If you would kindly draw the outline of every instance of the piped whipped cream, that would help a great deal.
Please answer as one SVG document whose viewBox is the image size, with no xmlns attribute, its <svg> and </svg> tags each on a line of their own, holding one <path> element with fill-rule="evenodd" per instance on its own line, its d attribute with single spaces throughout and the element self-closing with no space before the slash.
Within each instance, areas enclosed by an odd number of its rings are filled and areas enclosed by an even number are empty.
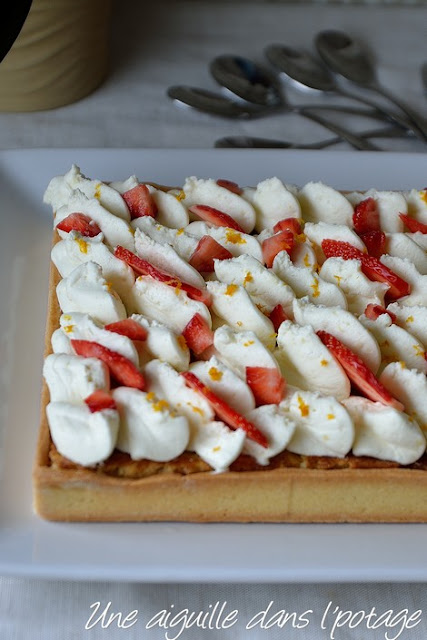
<svg viewBox="0 0 427 640">
<path fill-rule="evenodd" d="M 125 336 L 112 331 L 106 330 L 103 325 L 87 314 L 77 313 L 67 313 L 60 316 L 60 329 L 64 335 L 69 341 L 73 339 L 80 340 L 85 340 L 95 342 L 110 350 L 120 354 L 137 366 L 139 362 L 138 352 L 132 340 Z"/>
<path fill-rule="evenodd" d="M 279 366 L 276 359 L 271 352 L 257 336 L 253 331 L 235 331 L 231 327 L 224 326 L 217 328 L 214 334 L 214 345 L 218 358 L 235 371 L 244 379 L 246 379 L 246 367 L 258 367 L 271 368 L 279 370 Z"/>
<path fill-rule="evenodd" d="M 75 463 L 85 466 L 95 465 L 107 459 L 112 453 L 116 446 L 119 427 L 119 416 L 117 410 L 109 409 L 92 413 L 84 403 L 78 405 L 60 401 L 51 401 L 46 408 L 48 422 L 52 439 L 59 453 Z"/>
<path fill-rule="evenodd" d="M 295 266 L 293 262 L 286 251 L 281 251 L 276 256 L 273 263 L 273 272 L 284 282 L 288 284 L 299 298 L 306 297 L 314 304 L 318 304 L 326 306 L 338 306 L 347 309 L 347 302 L 346 297 L 334 281 L 330 282 L 323 278 L 322 275 L 313 269 Z M 293 310 L 289 310 L 289 315 L 293 316 Z"/>
<path fill-rule="evenodd" d="M 200 314 L 210 327 L 211 323 L 211 317 L 208 308 L 202 303 L 189 298 L 186 292 L 178 288 L 172 287 L 162 282 L 155 280 L 150 276 L 141 276 L 136 279 L 132 292 L 134 312 L 144 315 L 151 320 L 156 320 L 169 327 L 174 331 L 180 335 L 195 314 Z"/>
<path fill-rule="evenodd" d="M 347 454 L 353 445 L 354 435 L 354 426 L 352 418 L 341 403 L 332 396 L 324 396 L 314 392 L 298 390 L 289 394 L 280 406 L 287 411 L 290 417 L 296 424 L 296 428 L 287 448 L 292 452 L 304 455 L 309 455 L 341 457 Z"/>
<path fill-rule="evenodd" d="M 353 454 L 357 456 L 369 456 L 385 460 L 391 460 L 406 465 L 413 463 L 422 455 L 426 446 L 425 438 L 420 428 L 416 422 L 404 413 L 393 408 L 359 397 L 351 397 L 343 403 L 353 419 L 356 429 L 355 440 L 353 446 Z"/>
<path fill-rule="evenodd" d="M 246 233 L 251 233 L 255 226 L 256 216 L 255 210 L 252 205 L 237 194 L 230 191 L 222 186 L 218 185 L 216 181 L 212 179 L 199 179 L 195 177 L 190 177 L 185 180 L 183 187 L 183 191 L 185 195 L 185 205 L 188 207 L 199 204 L 210 206 L 222 212 L 225 212 L 235 220 Z"/>
<path fill-rule="evenodd" d="M 100 360 L 96 358 L 85 358 L 75 355 L 58 353 L 48 355 L 44 361 L 43 374 L 49 389 L 51 402 L 80 403 L 95 391 L 100 390 L 108 391 L 110 386 L 110 379 L 108 367 Z"/>
<path fill-rule="evenodd" d="M 407 366 L 425 374 L 427 373 L 427 364 L 424 346 L 410 333 L 393 322 L 389 314 L 385 313 L 380 315 L 374 320 L 369 319 L 363 315 L 360 316 L 360 320 L 364 327 L 368 329 L 378 342 L 384 362 L 397 361 L 402 362 Z"/>
<path fill-rule="evenodd" d="M 116 257 L 106 244 L 97 238 L 84 237 L 76 231 L 71 231 L 67 238 L 60 241 L 53 246 L 51 256 L 53 262 L 57 268 L 62 278 L 67 278 L 73 270 L 82 264 L 89 262 L 95 263 L 101 267 L 103 276 L 117 293 L 127 308 L 130 304 L 130 294 L 135 278 L 133 270 L 125 263 Z"/>
<path fill-rule="evenodd" d="M 78 190 L 74 190 L 67 203 L 57 209 L 55 214 L 54 221 L 55 226 L 71 214 L 77 212 L 85 214 L 92 220 L 98 224 L 108 244 L 113 247 L 121 245 L 132 251 L 134 250 L 134 237 L 133 230 L 128 221 L 111 213 L 109 210 L 102 206 L 98 200 L 94 198 L 87 198 L 85 194 Z M 59 235 L 63 238 L 67 237 L 67 232 L 58 230 Z"/>
<path fill-rule="evenodd" d="M 231 253 L 235 257 L 245 254 L 250 255 L 263 263 L 262 250 L 257 237 L 226 227 L 209 227 L 206 223 L 199 221 L 193 221 L 186 228 L 187 233 L 200 238 L 206 235 L 210 236 Z"/>
<path fill-rule="evenodd" d="M 289 383 L 302 389 L 316 391 L 325 395 L 333 395 L 340 400 L 347 398 L 350 394 L 350 381 L 342 368 L 314 331 L 310 325 L 302 326 L 285 320 L 281 325 L 278 332 L 277 341 L 278 347 L 275 351 L 275 356 L 281 366 L 282 374 Z"/>
<path fill-rule="evenodd" d="M 361 268 L 361 264 L 359 260 L 345 260 L 341 258 L 329 258 L 323 264 L 319 272 L 319 276 L 324 280 L 335 285 L 342 291 L 347 302 L 348 311 L 356 315 L 362 315 L 369 303 L 384 306 L 384 297 L 388 289 L 386 284 L 379 282 L 374 282 L 365 276 Z"/>
<path fill-rule="evenodd" d="M 236 284 L 245 288 L 245 289 L 255 303 L 260 308 L 268 313 L 272 311 L 278 304 L 282 305 L 287 314 L 292 314 L 292 303 L 294 296 L 293 290 L 276 275 L 272 270 L 268 269 L 257 260 L 251 256 L 247 255 L 243 255 L 239 257 L 227 260 L 215 260 L 214 265 L 215 273 L 219 281 L 231 285 Z"/>
<path fill-rule="evenodd" d="M 179 255 L 173 247 L 168 244 L 161 244 L 139 229 L 135 230 L 135 251 L 139 256 L 167 273 L 173 274 L 183 281 L 197 288 L 205 288 L 205 282 L 201 274 L 183 259 Z"/>
<path fill-rule="evenodd" d="M 53 246 L 52 257 L 62 279 L 56 292 L 63 312 L 59 328 L 52 333 L 53 354 L 47 358 L 43 371 L 52 397 L 47 413 L 54 441 L 61 454 L 80 465 L 93 466 L 105 460 L 116 447 L 135 459 L 172 460 L 186 450 L 197 453 L 215 472 L 226 471 L 243 452 L 262 466 L 286 448 L 301 455 L 343 457 L 350 452 L 410 464 L 424 453 L 427 411 L 423 406 L 427 367 L 424 353 L 427 342 L 427 234 L 406 232 L 399 213 L 406 213 L 427 224 L 426 191 L 343 193 L 315 181 L 298 188 L 273 177 L 243 190 L 212 179 L 187 178 L 182 189 L 163 190 L 146 184 L 157 211 L 155 218 L 146 215 L 132 220 L 123 195 L 141 183 L 136 176 L 109 184 L 86 178 L 75 164 L 67 174 L 51 180 L 44 199 L 53 206 L 56 225 L 71 213 L 82 212 L 102 229 L 96 238 L 83 236 L 77 231 L 58 231 L 62 239 Z M 375 200 L 387 244 L 381 261 L 410 284 L 411 293 L 387 306 L 397 319 L 382 313 L 375 321 L 363 315 L 368 304 L 387 305 L 387 285 L 367 279 L 358 260 L 326 259 L 320 247 L 324 238 L 347 242 L 365 252 L 366 246 L 353 227 L 353 205 L 369 197 Z M 75 356 L 71 343 L 71 338 L 96 342 L 131 361 L 145 375 L 146 391 L 122 387 L 112 391 L 118 408 L 91 412 L 83 400 L 95 390 L 109 391 L 109 370 L 100 360 Z M 331 334 L 365 361 L 387 390 L 405 406 L 405 413 L 351 394 L 348 375 L 315 332 L 321 330 Z M 268 447 L 257 445 L 241 429 L 233 430 L 216 416 L 208 400 L 188 387 L 180 373 L 189 369 L 224 402 L 254 424 L 267 437 Z M 212 295 L 211 308 L 189 297 L 180 286 L 173 287 L 148 276 L 139 276 L 113 252 L 119 244 L 165 272 Z M 254 394 L 246 381 L 247 367 L 279 371 L 288 385 L 281 404 L 255 406 Z M 271 270 L 265 267 L 262 242 L 273 235 L 275 224 L 286 218 L 297 218 L 304 231 L 295 237 L 293 247 L 276 255 Z M 200 275 L 189 263 L 203 236 L 209 236 L 229 251 L 234 258 L 214 261 L 214 273 Z M 196 360 L 182 334 L 197 313 L 206 324 L 204 339 L 209 339 L 209 327 L 213 330 L 213 345 Z M 188 209 L 195 204 L 210 206 L 234 218 L 244 232 L 202 221 Z M 135 340 L 106 329 L 104 325 L 130 317 L 147 331 L 146 340 Z"/>
<path fill-rule="evenodd" d="M 272 229 L 276 223 L 283 219 L 292 218 L 301 218 L 301 208 L 297 198 L 277 177 L 273 177 L 260 182 L 257 186 L 251 200 L 256 210 L 256 221 L 255 228 L 259 232 L 265 229 Z"/>
<path fill-rule="evenodd" d="M 301 325 L 311 325 L 315 331 L 322 330 L 327 332 L 333 335 L 350 349 L 357 354 L 372 371 L 376 373 L 380 365 L 381 359 L 381 352 L 377 341 L 374 337 L 353 314 L 339 307 L 326 307 L 322 305 L 313 305 L 305 298 L 294 300 L 294 313 L 295 321 Z"/>
<path fill-rule="evenodd" d="M 192 364 L 190 369 L 205 385 L 213 390 L 215 394 L 224 400 L 239 413 L 245 415 L 255 409 L 255 400 L 252 392 L 248 385 L 233 370 L 228 367 L 215 356 L 213 356 L 207 361 L 197 361 Z"/>
<path fill-rule="evenodd" d="M 298 191 L 298 199 L 300 203 L 302 215 L 303 219 L 307 222 L 324 222 L 339 225 L 344 225 L 351 226 L 352 222 L 353 208 L 347 198 L 339 192 L 331 187 L 320 182 L 309 182 L 303 188 Z"/>
<path fill-rule="evenodd" d="M 54 211 L 57 211 L 60 207 L 68 205 L 70 199 L 76 190 L 82 193 L 89 199 L 96 199 L 107 210 L 116 216 L 127 221 L 130 221 L 130 214 L 126 203 L 117 191 L 109 185 L 102 181 L 89 179 L 84 176 L 77 165 L 73 164 L 70 170 L 63 176 L 58 176 L 52 179 L 49 184 L 44 195 L 44 202 L 51 205 Z"/>
<path fill-rule="evenodd" d="M 257 307 L 244 287 L 236 284 L 227 284 L 220 282 L 212 281 L 207 283 L 208 290 L 211 294 L 213 299 L 212 306 L 213 311 L 227 323 L 231 327 L 237 331 L 251 331 L 255 333 L 258 338 L 270 348 L 274 347 L 276 335 L 273 324 L 265 314 Z"/>
<path fill-rule="evenodd" d="M 140 366 L 146 363 L 153 359 L 158 359 L 166 362 L 170 364 L 178 371 L 184 371 L 188 369 L 190 362 L 190 352 L 183 336 L 177 334 L 165 325 L 160 323 L 155 320 L 151 320 L 139 314 L 132 314 L 130 317 L 143 327 L 147 332 L 147 339 L 140 345 L 136 345 L 139 355 Z"/>
<path fill-rule="evenodd" d="M 161 399 L 157 398 L 153 392 L 149 393 L 126 387 L 118 387 L 113 392 L 113 397 L 116 403 L 120 417 L 120 428 L 116 445 L 119 450 L 128 453 L 132 459 L 140 459 L 145 458 L 155 461 L 164 462 L 175 458 L 185 451 L 189 440 L 189 427 L 188 422 L 184 416 L 179 416 L 170 411 L 168 403 Z"/>
<path fill-rule="evenodd" d="M 102 268 L 94 262 L 90 261 L 82 264 L 74 269 L 70 274 L 59 282 L 56 289 L 57 296 L 60 307 L 63 313 L 79 312 L 91 315 L 94 319 L 106 324 L 121 320 L 127 317 L 126 309 L 121 299 L 110 283 L 103 277 Z"/>
<path fill-rule="evenodd" d="M 406 213 L 407 209 L 407 204 L 404 194 L 394 191 L 380 191 L 371 189 L 363 193 L 359 192 L 354 192 L 346 194 L 347 199 L 354 205 L 370 197 L 374 199 L 379 213 L 380 222 L 380 226 L 383 231 L 387 233 L 394 233 L 403 231 L 403 223 L 399 216 L 400 213 Z"/>
</svg>

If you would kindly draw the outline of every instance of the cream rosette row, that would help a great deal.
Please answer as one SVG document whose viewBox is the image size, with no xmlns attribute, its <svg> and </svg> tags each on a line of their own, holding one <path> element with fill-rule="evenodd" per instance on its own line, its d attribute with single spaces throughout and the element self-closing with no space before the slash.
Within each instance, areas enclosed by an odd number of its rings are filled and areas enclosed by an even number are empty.
<svg viewBox="0 0 427 640">
<path fill-rule="evenodd" d="M 242 429 L 231 430 L 222 422 L 215 420 L 212 408 L 199 394 L 188 388 L 179 373 L 165 362 L 151 360 L 145 368 L 149 391 L 145 392 L 125 387 L 118 387 L 111 391 L 114 407 L 93 412 L 84 404 L 85 394 L 98 386 L 105 389 L 107 381 L 100 375 L 96 380 L 90 375 L 97 367 L 91 359 L 73 355 L 57 354 L 46 359 L 45 376 L 53 399 L 48 406 L 47 414 L 53 440 L 60 453 L 79 464 L 89 466 L 102 462 L 116 449 L 128 453 L 132 459 L 147 459 L 162 462 L 174 459 L 186 450 L 194 451 L 217 472 L 225 471 L 241 453 L 253 456 L 260 465 L 268 464 L 270 459 L 285 449 L 301 454 L 341 457 L 352 451 L 354 455 L 367 455 L 409 465 L 423 454 L 426 445 L 424 436 L 414 419 L 395 409 L 358 397 L 351 397 L 341 403 L 331 396 L 290 388 L 285 399 L 278 405 L 255 406 L 250 390 L 240 378 L 215 357 L 207 362 L 195 362 L 190 369 L 220 397 L 226 398 L 232 407 L 240 410 L 268 439 L 268 446 L 264 447 L 249 439 Z M 76 371 L 84 369 L 86 385 L 74 383 Z"/>
<path fill-rule="evenodd" d="M 45 197 L 56 210 L 56 222 L 62 220 L 77 207 L 98 223 L 102 232 L 95 238 L 83 238 L 77 232 L 62 233 L 64 240 L 56 245 L 56 264 L 65 281 L 60 283 L 58 296 L 64 311 L 92 311 L 100 323 L 113 322 L 135 311 L 146 314 L 146 322 L 152 324 L 160 319 L 173 331 L 180 333 L 194 314 L 199 312 L 210 325 L 211 315 L 206 307 L 189 299 L 185 292 L 177 291 L 148 277 L 135 278 L 131 269 L 115 257 L 103 240 L 112 246 L 120 244 L 138 253 L 166 271 L 178 272 L 183 279 L 202 286 L 202 277 L 188 262 L 201 236 L 210 235 L 229 250 L 234 259 L 215 262 L 215 281 L 207 283 L 214 301 L 214 326 L 226 324 L 215 332 L 214 346 L 217 356 L 232 363 L 230 344 L 221 352 L 220 346 L 228 325 L 239 332 L 229 343 L 238 345 L 234 368 L 244 377 L 243 352 L 247 355 L 249 344 L 258 345 L 263 361 L 282 368 L 284 374 L 310 392 L 328 390 L 340 379 L 339 395 L 347 396 L 348 386 L 335 361 L 335 377 L 325 378 L 325 388 L 316 389 L 316 378 L 303 365 L 307 352 L 292 360 L 286 353 L 285 322 L 280 329 L 276 348 L 271 325 L 266 316 L 275 304 L 280 304 L 298 325 L 308 330 L 312 341 L 316 330 L 329 330 L 336 335 L 336 327 L 340 327 L 340 339 L 361 356 L 374 372 L 378 371 L 381 361 L 402 355 L 397 348 L 381 353 L 371 332 L 367 333 L 363 318 L 357 319 L 365 304 L 383 302 L 384 287 L 371 282 L 361 273 L 358 261 L 323 260 L 320 244 L 325 237 L 355 241 L 344 200 L 356 202 L 361 194 L 352 194 L 347 198 L 325 185 L 310 183 L 301 190 L 288 188 L 276 179 L 264 181 L 255 189 L 246 188 L 239 195 L 211 180 L 187 179 L 183 191 L 166 193 L 149 187 L 160 213 L 155 221 L 149 217 L 138 218 L 129 224 L 130 217 L 112 192 L 124 193 L 138 184 L 136 178 L 108 185 L 85 179 L 75 166 L 66 176 L 52 180 Z M 387 193 L 372 192 L 384 218 L 389 220 L 388 244 L 391 255 L 382 258 L 383 262 L 393 258 L 393 270 L 400 270 L 412 286 L 411 299 L 401 299 L 397 305 L 413 304 L 415 318 L 410 322 L 422 333 L 423 287 L 423 256 L 415 247 L 417 234 L 401 234 L 401 220 L 392 208 L 398 206 L 421 218 L 425 202 L 420 192 L 401 195 L 406 204 Z M 300 240 L 298 253 L 291 261 L 285 251 L 277 255 L 271 271 L 263 266 L 261 244 L 254 235 L 248 235 L 253 223 L 260 232 L 286 217 L 302 217 L 308 221 L 305 226 L 309 240 Z M 188 223 L 186 208 L 199 203 L 225 209 L 238 220 L 245 232 L 223 227 L 211 227 L 201 221 Z M 59 330 L 53 340 L 59 350 L 67 349 L 67 336 Z M 410 245 L 417 267 L 408 266 L 402 256 Z M 238 201 L 247 199 L 256 213 L 253 217 L 249 206 Z M 371 352 L 362 344 L 367 336 Z M 316 270 L 316 262 L 323 263 L 319 274 Z M 415 345 L 407 341 L 411 355 Z M 262 340 L 275 352 L 273 356 Z M 294 337 L 299 335 L 293 324 Z M 179 370 L 178 358 L 173 365 Z M 76 299 L 75 288 L 81 290 Z M 416 362 L 422 365 L 418 353 Z M 410 359 L 408 372 L 414 363 Z"/>
<path fill-rule="evenodd" d="M 237 188 L 234 192 L 224 185 L 224 181 L 191 177 L 187 178 L 181 190 L 164 191 L 148 184 L 149 190 L 157 208 L 157 222 L 164 226 L 179 229 L 186 227 L 194 216 L 189 210 L 192 206 L 200 204 L 225 212 L 235 220 L 246 234 L 272 229 L 279 220 L 293 217 L 302 219 L 309 223 L 321 223 L 352 227 L 353 205 L 370 196 L 376 201 L 383 231 L 390 234 L 403 232 L 403 223 L 398 214 L 408 213 L 422 222 L 427 221 L 427 199 L 424 192 L 415 190 L 403 193 L 372 190 L 363 193 L 357 192 L 343 194 L 332 188 L 319 182 L 310 182 L 300 189 L 292 185 L 285 184 L 276 177 L 264 180 L 255 187 Z M 123 195 L 141 183 L 134 175 L 122 182 L 105 183 L 99 180 L 92 180 L 85 177 L 74 164 L 65 175 L 53 178 L 46 189 L 44 200 L 51 205 L 55 213 L 55 223 L 61 220 L 74 210 L 87 214 L 99 224 L 108 242 L 113 246 L 120 244 L 132 249 L 131 215 Z M 120 219 L 114 221 L 110 215 Z"/>
</svg>

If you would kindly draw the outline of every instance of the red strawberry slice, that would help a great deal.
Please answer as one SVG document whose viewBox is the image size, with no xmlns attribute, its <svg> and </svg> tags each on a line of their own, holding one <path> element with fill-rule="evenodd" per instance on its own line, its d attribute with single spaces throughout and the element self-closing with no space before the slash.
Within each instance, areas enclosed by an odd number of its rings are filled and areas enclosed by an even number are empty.
<svg viewBox="0 0 427 640">
<path fill-rule="evenodd" d="M 218 186 L 225 188 L 231 192 L 240 195 L 244 192 L 243 191 L 239 185 L 235 182 L 225 179 L 218 179 L 216 182 Z"/>
<path fill-rule="evenodd" d="M 196 313 L 186 326 L 182 333 L 188 346 L 197 356 L 201 354 L 213 344 L 213 333 L 203 317 L 200 314 Z"/>
<path fill-rule="evenodd" d="M 399 298 L 410 294 L 410 285 L 393 271 L 380 262 L 377 258 L 363 254 L 362 263 L 362 270 L 367 277 L 372 280 L 386 283 L 389 287 L 389 288 L 386 294 L 389 300 L 395 300 Z"/>
<path fill-rule="evenodd" d="M 370 197 L 363 200 L 354 207 L 353 220 L 353 225 L 356 232 L 360 234 L 375 230 L 380 230 L 380 217 L 376 201 L 371 197 Z"/>
<path fill-rule="evenodd" d="M 101 230 L 97 223 L 88 216 L 82 213 L 76 213 L 78 212 L 70 214 L 55 226 L 65 232 L 77 231 L 82 235 L 88 237 L 93 237 L 99 234 Z"/>
<path fill-rule="evenodd" d="M 344 259 L 356 259 L 361 260 L 365 254 L 359 249 L 347 242 L 330 239 L 326 239 L 322 241 L 321 246 L 326 258 L 335 257 L 340 257 Z"/>
<path fill-rule="evenodd" d="M 264 447 L 268 447 L 268 441 L 264 434 L 253 424 L 227 404 L 224 400 L 219 397 L 196 376 L 190 372 L 181 373 L 189 387 L 201 394 L 206 398 L 220 419 L 226 423 L 230 428 L 235 429 L 241 428 L 246 432 L 247 436 L 259 444 Z"/>
<path fill-rule="evenodd" d="M 393 322 L 396 322 L 397 319 L 395 314 L 389 311 L 380 305 L 372 303 L 367 305 L 364 314 L 368 319 L 375 320 L 381 315 L 385 314 L 389 315 Z"/>
<path fill-rule="evenodd" d="M 386 237 L 385 233 L 381 231 L 377 230 L 373 230 L 359 235 L 366 247 L 369 255 L 379 258 L 385 253 Z"/>
<path fill-rule="evenodd" d="M 286 320 L 289 320 L 284 310 L 282 305 L 277 304 L 269 314 L 269 318 L 272 322 L 276 333 L 278 331 L 281 324 Z"/>
<path fill-rule="evenodd" d="M 145 216 L 155 217 L 158 210 L 151 194 L 147 186 L 143 184 L 139 184 L 123 193 L 122 196 L 128 206 L 132 219 Z"/>
<path fill-rule="evenodd" d="M 243 228 L 229 215 L 210 206 L 201 204 L 197 204 L 189 207 L 189 211 L 201 218 L 203 220 L 213 225 L 217 226 L 230 228 L 242 233 L 244 233 Z"/>
<path fill-rule="evenodd" d="M 123 386 L 131 387 L 143 390 L 145 389 L 145 381 L 143 375 L 129 359 L 116 352 L 109 349 L 95 342 L 84 340 L 78 340 L 72 339 L 71 344 L 76 354 L 85 357 L 96 357 L 103 361 L 108 367 L 112 376 Z"/>
<path fill-rule="evenodd" d="M 296 218 L 287 218 L 279 221 L 274 225 L 273 230 L 276 233 L 280 231 L 287 231 L 285 230 L 291 231 L 294 235 L 298 235 L 302 233 L 301 222 Z"/>
<path fill-rule="evenodd" d="M 403 411 L 404 409 L 403 405 L 391 395 L 383 385 L 378 380 L 369 368 L 365 364 L 358 355 L 357 355 L 335 337 L 324 331 L 320 330 L 316 332 L 322 341 L 343 368 L 351 381 L 366 397 L 373 401 L 394 407 L 396 409 Z"/>
<path fill-rule="evenodd" d="M 284 378 L 280 374 L 278 370 L 274 368 L 260 367 L 246 367 L 246 381 L 253 393 L 257 406 L 268 404 L 277 404 L 281 402 L 284 396 L 286 385 Z"/>
<path fill-rule="evenodd" d="M 410 232 L 415 233 L 419 231 L 424 234 L 427 234 L 427 225 L 403 213 L 401 213 L 398 215 Z"/>
<path fill-rule="evenodd" d="M 87 405 L 92 413 L 93 413 L 107 409 L 111 409 L 116 410 L 117 408 L 116 404 L 111 394 L 105 391 L 101 390 L 96 390 L 91 394 L 87 397 L 86 397 L 84 401 Z"/>
<path fill-rule="evenodd" d="M 125 336 L 132 340 L 141 341 L 146 341 L 148 334 L 147 330 L 136 321 L 130 318 L 126 318 L 126 319 L 105 325 L 105 329 L 112 332 Z"/>
<path fill-rule="evenodd" d="M 290 254 L 294 245 L 295 237 L 291 231 L 287 230 L 283 230 L 266 239 L 262 243 L 262 248 L 263 260 L 268 268 L 272 267 L 275 256 L 280 252 L 284 250 Z"/>
<path fill-rule="evenodd" d="M 222 260 L 229 259 L 233 257 L 231 253 L 214 239 L 210 236 L 206 235 L 201 237 L 189 261 L 189 264 L 198 271 L 203 273 L 204 272 L 209 273 L 214 271 L 214 259 Z"/>
<path fill-rule="evenodd" d="M 210 306 L 212 302 L 212 298 L 207 289 L 202 290 L 182 281 L 177 277 L 160 270 L 149 262 L 141 258 L 118 244 L 113 254 L 127 263 L 140 275 L 149 275 L 154 279 L 170 286 L 176 289 L 181 289 L 186 292 L 188 296 L 192 299 Z"/>
<path fill-rule="evenodd" d="M 399 276 L 383 264 L 376 257 L 367 255 L 349 243 L 330 239 L 322 240 L 321 246 L 326 257 L 340 257 L 344 259 L 360 259 L 362 272 L 372 281 L 377 281 L 386 283 L 389 287 L 387 294 L 387 298 L 394 300 L 410 294 L 410 285 Z"/>
</svg>

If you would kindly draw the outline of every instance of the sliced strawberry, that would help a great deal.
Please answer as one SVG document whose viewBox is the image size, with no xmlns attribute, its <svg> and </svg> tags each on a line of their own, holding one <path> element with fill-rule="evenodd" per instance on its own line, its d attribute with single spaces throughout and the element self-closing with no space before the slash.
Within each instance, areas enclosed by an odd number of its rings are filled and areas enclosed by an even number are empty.
<svg viewBox="0 0 427 640">
<path fill-rule="evenodd" d="M 95 342 L 84 340 L 78 340 L 72 339 L 71 344 L 76 354 L 85 357 L 96 357 L 103 361 L 108 367 L 112 376 L 123 386 L 131 387 L 143 390 L 145 389 L 145 381 L 143 375 L 129 359 L 116 352 L 109 349 Z"/>
<path fill-rule="evenodd" d="M 269 314 L 269 318 L 272 322 L 276 333 L 281 325 L 285 320 L 289 320 L 281 304 L 277 304 Z"/>
<path fill-rule="evenodd" d="M 257 406 L 268 404 L 277 404 L 281 402 L 284 396 L 286 385 L 285 381 L 277 369 L 264 367 L 246 367 L 246 381 L 253 393 Z"/>
<path fill-rule="evenodd" d="M 145 216 L 155 217 L 158 210 L 151 194 L 147 186 L 143 184 L 139 184 L 123 193 L 122 196 L 128 206 L 132 219 Z"/>
<path fill-rule="evenodd" d="M 231 192 L 240 195 L 244 192 L 243 191 L 237 183 L 226 179 L 218 179 L 216 182 L 218 186 L 224 187 L 225 188 Z"/>
<path fill-rule="evenodd" d="M 224 400 L 219 397 L 196 376 L 190 372 L 181 373 L 189 387 L 201 394 L 206 398 L 220 419 L 226 423 L 231 429 L 242 429 L 246 432 L 247 436 L 259 444 L 264 447 L 268 447 L 268 441 L 264 434 L 253 424 L 227 404 Z"/>
<path fill-rule="evenodd" d="M 186 326 L 182 333 L 189 348 L 194 354 L 199 355 L 202 353 L 213 344 L 213 333 L 203 317 L 200 314 L 196 313 Z"/>
<path fill-rule="evenodd" d="M 93 413 L 107 409 L 117 409 L 116 404 L 111 394 L 105 391 L 101 390 L 96 390 L 91 394 L 87 397 L 86 397 L 84 401 L 87 405 L 92 413 Z"/>
<path fill-rule="evenodd" d="M 209 292 L 205 289 L 201 290 L 187 283 L 183 282 L 177 277 L 160 270 L 149 262 L 141 258 L 118 244 L 113 254 L 127 263 L 140 275 L 149 275 L 154 279 L 170 286 L 176 289 L 181 289 L 186 292 L 188 296 L 192 299 L 210 306 L 212 302 L 212 298 Z"/>
<path fill-rule="evenodd" d="M 216 226 L 231 228 L 241 233 L 245 233 L 243 229 L 231 216 L 208 205 L 197 204 L 189 207 L 189 211 L 196 215 L 205 221 Z"/>
<path fill-rule="evenodd" d="M 285 230 L 291 231 L 294 235 L 298 235 L 302 233 L 301 222 L 296 218 L 290 217 L 292 218 L 287 218 L 279 221 L 274 225 L 273 230 L 276 233 L 280 231 L 287 231 Z"/>
<path fill-rule="evenodd" d="M 93 237 L 99 234 L 101 230 L 97 223 L 85 214 L 76 212 L 69 215 L 56 225 L 57 228 L 65 232 L 77 231 L 82 235 L 88 237 Z"/>
<path fill-rule="evenodd" d="M 349 243 L 330 239 L 322 240 L 321 246 L 326 257 L 340 257 L 344 259 L 356 259 L 360 260 L 363 273 L 373 281 L 385 282 L 389 287 L 387 294 L 388 298 L 394 300 L 410 294 L 410 285 L 399 276 L 383 264 L 376 257 L 368 255 L 364 253 Z"/>
<path fill-rule="evenodd" d="M 411 290 L 409 284 L 394 272 L 384 265 L 378 259 L 373 256 L 364 255 L 362 261 L 362 270 L 368 278 L 372 280 L 386 283 L 389 287 L 389 288 L 386 294 L 389 300 L 395 300 L 401 297 L 409 295 Z"/>
<path fill-rule="evenodd" d="M 189 264 L 198 271 L 203 273 L 204 272 L 209 273 L 214 271 L 214 259 L 222 260 L 229 259 L 233 257 L 231 253 L 214 239 L 210 236 L 206 235 L 201 237 L 189 261 Z"/>
<path fill-rule="evenodd" d="M 340 257 L 344 259 L 356 259 L 361 260 L 365 254 L 359 249 L 347 242 L 336 240 L 330 239 L 326 239 L 321 242 L 321 246 L 326 258 L 335 257 Z"/>
<path fill-rule="evenodd" d="M 415 233 L 419 231 L 424 234 L 427 234 L 427 225 L 403 213 L 401 213 L 398 215 L 410 232 Z"/>
<path fill-rule="evenodd" d="M 397 319 L 395 314 L 389 311 L 380 305 L 372 303 L 368 304 L 364 312 L 365 315 L 368 319 L 375 320 L 381 315 L 385 314 L 389 315 L 393 322 L 396 322 Z"/>
<path fill-rule="evenodd" d="M 366 247 L 369 255 L 379 258 L 385 253 L 386 237 L 385 233 L 381 231 L 377 230 L 373 230 L 359 235 Z"/>
<path fill-rule="evenodd" d="M 266 239 L 262 243 L 262 252 L 264 261 L 268 269 L 272 267 L 275 256 L 280 252 L 284 250 L 290 253 L 294 245 L 295 239 L 294 234 L 288 230 L 283 230 Z"/>
<path fill-rule="evenodd" d="M 380 230 L 380 217 L 376 201 L 371 197 L 370 197 L 363 200 L 354 207 L 353 220 L 353 225 L 356 232 L 360 234 L 375 230 Z"/>
<path fill-rule="evenodd" d="M 343 368 L 351 381 L 366 397 L 375 402 L 380 402 L 383 404 L 391 406 L 399 410 L 404 411 L 403 405 L 391 395 L 383 385 L 378 380 L 369 368 L 365 364 L 358 355 L 357 355 L 335 337 L 324 331 L 320 330 L 316 332 L 322 341 Z"/>
<path fill-rule="evenodd" d="M 141 341 L 146 341 L 148 334 L 147 330 L 136 321 L 130 318 L 126 318 L 126 319 L 105 325 L 105 329 L 112 332 L 125 336 L 132 340 Z"/>
</svg>

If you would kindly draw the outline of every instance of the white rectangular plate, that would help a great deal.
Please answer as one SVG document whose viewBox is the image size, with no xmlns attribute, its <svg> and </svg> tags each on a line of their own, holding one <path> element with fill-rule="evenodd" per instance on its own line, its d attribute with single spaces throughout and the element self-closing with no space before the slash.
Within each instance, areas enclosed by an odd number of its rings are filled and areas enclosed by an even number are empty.
<svg viewBox="0 0 427 640">
<path fill-rule="evenodd" d="M 179 186 L 187 175 L 231 179 L 245 186 L 277 174 L 284 182 L 300 184 L 320 180 L 341 189 L 402 189 L 427 186 L 427 155 L 415 154 L 264 150 L 153 150 L 74 149 L 70 150 L 17 150 L 0 152 L 0 567 L 0 574 L 34 577 L 151 582 L 257 582 L 427 581 L 427 525 L 332 525 L 192 524 L 157 523 L 143 524 L 62 524 L 43 522 L 32 513 L 31 475 L 38 425 L 51 226 L 51 212 L 42 202 L 43 192 L 52 176 L 65 173 L 74 161 L 86 175 L 106 180 L 123 179 L 134 173 L 141 179 Z"/>
</svg>

